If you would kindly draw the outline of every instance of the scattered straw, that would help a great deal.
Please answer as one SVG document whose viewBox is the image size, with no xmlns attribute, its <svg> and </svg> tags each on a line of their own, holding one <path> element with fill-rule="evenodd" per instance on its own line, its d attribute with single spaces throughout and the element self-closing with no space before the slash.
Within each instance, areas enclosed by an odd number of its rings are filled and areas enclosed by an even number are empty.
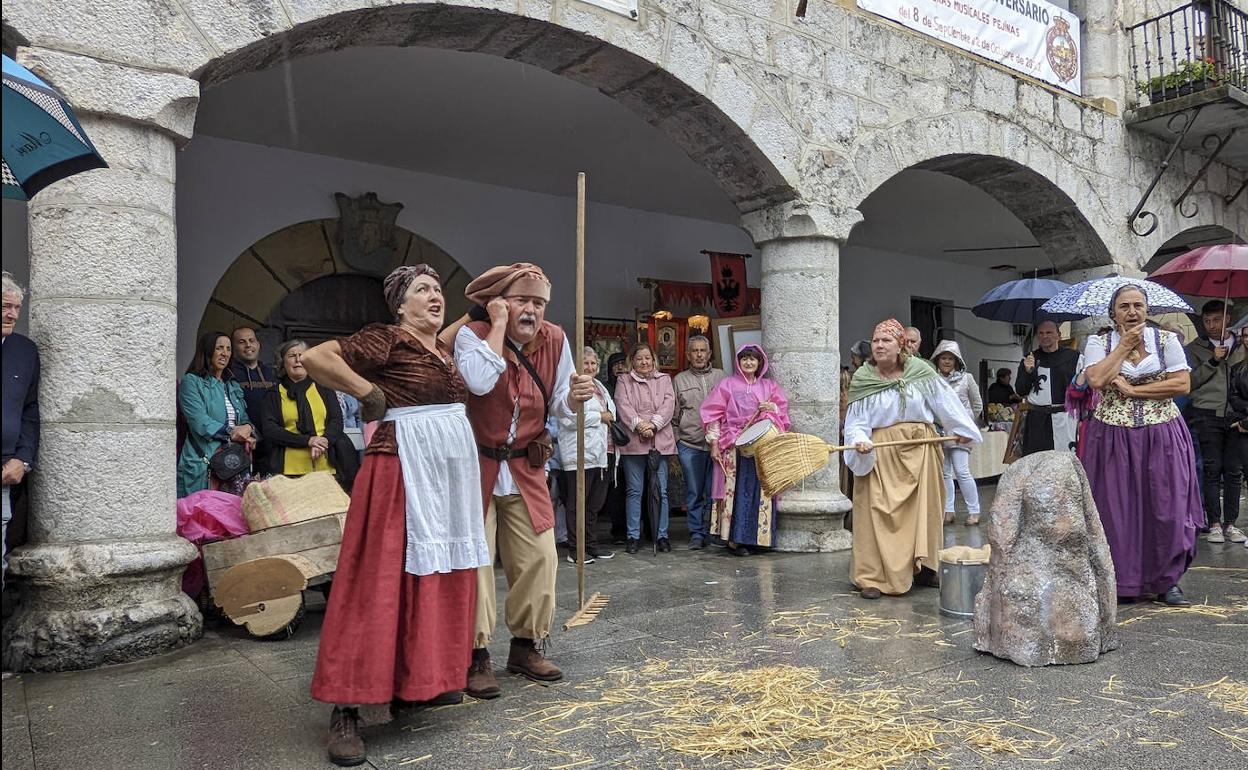
<svg viewBox="0 0 1248 770">
<path fill-rule="evenodd" d="M 1047 761 L 1061 746 L 1056 736 L 1015 721 L 974 716 L 974 699 L 942 703 L 941 711 L 922 702 L 925 689 L 867 679 L 848 681 L 824 679 L 817 668 L 785 665 L 724 671 L 724 659 L 698 658 L 678 661 L 650 658 L 639 666 L 611 670 L 604 678 L 602 691 L 596 700 L 552 705 L 514 719 L 525 728 L 512 736 L 539 751 L 556 751 L 548 743 L 550 736 L 585 727 L 609 734 L 620 734 L 657 749 L 677 767 L 694 757 L 701 766 L 749 767 L 758 770 L 821 770 L 834 767 L 849 770 L 879 770 L 907 766 L 915 759 L 937 764 L 952 746 L 962 746 L 987 758 L 1004 755 Z M 812 618 L 804 613 L 788 613 L 793 633 L 810 633 Z M 559 768 L 572 768 L 589 762 L 581 754 Z"/>
</svg>

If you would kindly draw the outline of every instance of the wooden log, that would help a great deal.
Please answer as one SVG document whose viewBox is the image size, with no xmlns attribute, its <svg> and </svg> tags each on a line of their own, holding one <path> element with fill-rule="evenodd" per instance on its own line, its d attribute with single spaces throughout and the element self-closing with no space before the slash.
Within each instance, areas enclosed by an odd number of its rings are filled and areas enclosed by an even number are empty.
<svg viewBox="0 0 1248 770">
<path fill-rule="evenodd" d="M 309 579 L 331 573 L 336 570 L 340 546 L 339 542 L 333 544 L 307 550 L 294 554 L 273 554 L 277 555 L 296 555 L 307 561 L 315 572 L 308 575 Z M 220 582 L 221 578 L 232 567 L 225 567 L 208 571 L 206 576 L 210 590 L 215 591 Z"/>
</svg>

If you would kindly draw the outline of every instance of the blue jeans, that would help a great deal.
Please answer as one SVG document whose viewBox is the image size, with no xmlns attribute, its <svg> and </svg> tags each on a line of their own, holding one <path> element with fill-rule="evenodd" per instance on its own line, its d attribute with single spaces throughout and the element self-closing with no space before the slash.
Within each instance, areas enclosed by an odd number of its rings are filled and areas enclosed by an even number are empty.
<svg viewBox="0 0 1248 770">
<path fill-rule="evenodd" d="M 691 538 L 696 537 L 705 539 L 708 533 L 708 514 L 711 495 L 712 469 L 712 458 L 709 452 L 678 444 L 678 453 L 685 480 L 687 491 L 686 498 L 688 530 Z"/>
<path fill-rule="evenodd" d="M 646 477 L 647 457 L 643 455 L 624 455 L 622 457 L 627 486 L 626 510 L 627 532 L 628 539 L 640 540 L 642 502 L 646 495 Z M 655 535 L 657 539 L 666 539 L 668 535 L 668 496 L 667 489 L 668 473 L 667 458 L 664 456 L 658 467 L 658 480 L 661 492 L 660 509 L 658 513 L 658 531 Z"/>
</svg>

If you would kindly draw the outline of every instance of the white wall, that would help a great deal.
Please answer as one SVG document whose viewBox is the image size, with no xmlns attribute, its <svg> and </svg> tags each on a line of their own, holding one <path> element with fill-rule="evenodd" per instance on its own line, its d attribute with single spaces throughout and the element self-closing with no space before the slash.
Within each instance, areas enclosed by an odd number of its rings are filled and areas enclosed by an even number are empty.
<svg viewBox="0 0 1248 770">
<path fill-rule="evenodd" d="M 895 317 L 905 325 L 910 325 L 910 301 L 912 296 L 952 301 L 957 308 L 970 308 L 990 289 L 1015 276 L 981 268 L 858 246 L 851 241 L 842 251 L 840 271 L 840 336 L 842 355 L 846 356 L 850 346 L 859 339 L 869 339 L 875 324 L 888 317 Z M 957 309 L 955 313 L 955 337 L 965 357 L 968 370 L 978 378 L 980 359 L 989 359 L 991 369 L 1007 366 L 1014 369 L 1021 357 L 1021 350 L 1009 324 L 978 319 L 968 310 Z"/>
<path fill-rule="evenodd" d="M 474 275 L 493 265 L 521 261 L 540 263 L 555 283 L 549 320 L 568 325 L 574 309 L 575 200 L 334 158 L 199 135 L 179 156 L 177 181 L 179 265 L 179 362 L 188 359 L 202 312 L 220 277 L 241 251 L 272 232 L 297 222 L 339 216 L 333 194 L 376 192 L 382 201 L 404 203 L 397 224 L 434 242 Z M 587 262 L 586 313 L 591 316 L 632 318 L 635 308 L 649 309 L 647 294 L 636 284 L 638 276 L 688 281 L 709 281 L 709 262 L 699 251 L 755 252 L 749 236 L 739 227 L 592 203 L 587 214 Z M 588 198 L 593 201 L 594 178 L 587 179 Z M 755 271 L 748 278 L 757 287 L 760 277 Z M 568 180 L 569 189 L 575 189 L 575 178 Z"/>
</svg>

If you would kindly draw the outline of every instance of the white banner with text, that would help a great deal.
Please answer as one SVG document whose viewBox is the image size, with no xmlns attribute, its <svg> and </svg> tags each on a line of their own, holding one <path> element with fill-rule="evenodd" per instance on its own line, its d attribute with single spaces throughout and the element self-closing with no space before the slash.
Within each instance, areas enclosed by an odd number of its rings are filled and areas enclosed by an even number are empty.
<svg viewBox="0 0 1248 770">
<path fill-rule="evenodd" d="M 1042 0 L 857 0 L 858 7 L 1073 93 L 1081 95 L 1080 21 L 1074 14 Z"/>
</svg>

